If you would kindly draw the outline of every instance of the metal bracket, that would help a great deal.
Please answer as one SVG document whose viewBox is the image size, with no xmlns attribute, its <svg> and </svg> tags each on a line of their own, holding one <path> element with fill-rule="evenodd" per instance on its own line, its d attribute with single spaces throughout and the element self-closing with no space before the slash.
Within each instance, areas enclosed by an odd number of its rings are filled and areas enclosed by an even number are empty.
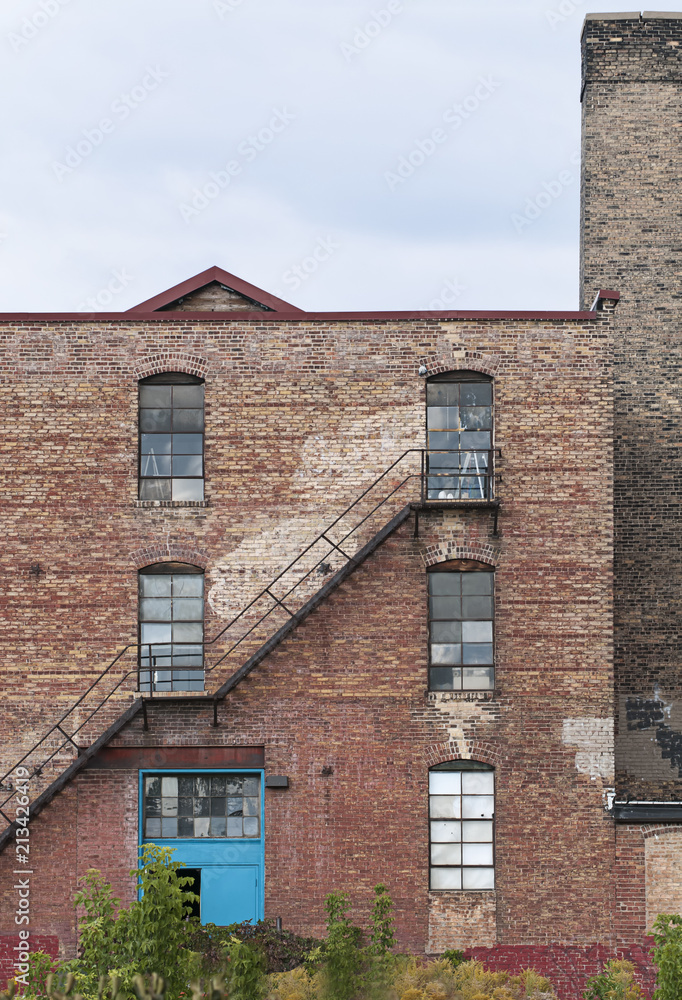
<svg viewBox="0 0 682 1000">
<path fill-rule="evenodd" d="M 494 522 L 493 525 L 493 533 L 492 533 L 494 537 L 499 537 L 498 525 L 498 521 L 499 507 L 495 507 L 493 517 Z"/>
</svg>

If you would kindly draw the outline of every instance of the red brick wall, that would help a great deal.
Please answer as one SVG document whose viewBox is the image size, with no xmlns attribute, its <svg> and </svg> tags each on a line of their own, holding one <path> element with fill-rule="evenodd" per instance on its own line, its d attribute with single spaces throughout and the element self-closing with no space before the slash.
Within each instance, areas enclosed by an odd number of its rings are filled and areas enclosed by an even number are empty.
<svg viewBox="0 0 682 1000">
<path fill-rule="evenodd" d="M 135 629 L 137 567 L 156 559 L 191 558 L 207 568 L 210 632 L 404 448 L 423 444 L 424 390 L 416 365 L 424 358 L 432 371 L 474 366 L 495 375 L 501 507 L 497 535 L 490 510 L 422 513 L 417 537 L 409 520 L 220 706 L 218 730 L 212 727 L 210 706 L 160 699 L 150 708 L 148 732 L 138 716 L 115 741 L 119 745 L 265 745 L 266 771 L 290 775 L 290 790 L 266 792 L 266 913 L 303 932 L 321 933 L 325 892 L 347 888 L 356 901 L 356 919 L 366 923 L 373 884 L 384 879 L 394 897 L 400 946 L 420 952 L 485 944 L 499 948 L 614 947 L 619 939 L 613 896 L 614 828 L 604 812 L 604 793 L 612 781 L 612 747 L 610 389 L 608 375 L 608 323 L 603 319 L 583 323 L 259 324 L 230 319 L 143 324 L 130 322 L 65 327 L 7 330 L 8 375 L 15 379 L 17 469 L 5 552 L 13 613 L 4 636 L 14 650 L 3 671 L 7 703 L 26 741 Z M 78 873 L 99 866 L 123 895 L 136 847 L 135 773 L 88 769 L 32 823 L 32 849 L 41 881 L 34 897 L 36 929 L 58 937 L 66 953 L 75 947 L 72 897 Z M 135 504 L 136 378 L 154 368 L 165 349 L 190 359 L 165 363 L 207 372 L 207 507 L 151 508 Z M 482 559 L 496 567 L 498 683 L 493 697 L 426 692 L 426 564 L 457 556 Z M 484 893 L 428 893 L 427 774 L 429 764 L 463 755 L 494 762 L 497 776 L 497 890 Z M 11 898 L 7 851 L 0 859 L 3 915 Z M 30 579 L 27 567 L 37 560 L 45 572 Z"/>
</svg>

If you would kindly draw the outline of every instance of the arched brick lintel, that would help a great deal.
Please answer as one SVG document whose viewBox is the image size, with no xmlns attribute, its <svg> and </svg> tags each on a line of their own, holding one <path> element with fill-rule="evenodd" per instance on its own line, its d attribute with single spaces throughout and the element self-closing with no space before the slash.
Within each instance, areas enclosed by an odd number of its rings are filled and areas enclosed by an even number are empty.
<svg viewBox="0 0 682 1000">
<path fill-rule="evenodd" d="M 645 840 L 655 836 L 663 836 L 672 833 L 682 834 L 682 823 L 670 824 L 662 825 L 658 824 L 648 825 L 643 825 L 641 828 L 642 835 Z"/>
<path fill-rule="evenodd" d="M 431 767 L 437 764 L 452 760 L 474 760 L 489 764 L 497 769 L 502 763 L 503 759 L 499 750 L 491 744 L 477 740 L 462 739 L 454 741 L 447 741 L 430 745 L 421 752 L 427 767 Z"/>
<path fill-rule="evenodd" d="M 499 564 L 501 556 L 497 546 L 476 541 L 466 541 L 462 544 L 461 539 L 442 541 L 426 547 L 421 553 L 423 562 L 426 568 L 445 561 L 460 559 L 468 559 L 480 561 L 496 568 Z"/>
<path fill-rule="evenodd" d="M 133 371 L 133 376 L 138 381 L 151 375 L 169 372 L 181 372 L 202 378 L 206 377 L 209 366 L 208 361 L 202 357 L 170 350 L 161 354 L 151 356 L 137 364 Z"/>
<path fill-rule="evenodd" d="M 205 570 L 209 561 L 207 554 L 190 546 L 170 543 L 146 546 L 130 553 L 130 560 L 138 570 L 155 563 L 175 561 L 197 566 Z"/>
<path fill-rule="evenodd" d="M 463 354 L 459 353 L 454 357 L 441 353 L 420 358 L 420 363 L 427 367 L 426 378 L 449 371 L 468 370 L 478 371 L 493 378 L 497 375 L 502 361 L 494 356 L 474 351 L 465 351 Z"/>
</svg>

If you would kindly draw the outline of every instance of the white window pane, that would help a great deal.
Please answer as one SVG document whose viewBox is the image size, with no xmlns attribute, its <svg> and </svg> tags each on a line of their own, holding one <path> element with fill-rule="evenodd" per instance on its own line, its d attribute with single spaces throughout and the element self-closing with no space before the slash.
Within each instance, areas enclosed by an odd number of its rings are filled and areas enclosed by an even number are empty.
<svg viewBox="0 0 682 1000">
<path fill-rule="evenodd" d="M 194 831 L 195 837 L 208 837 L 209 831 L 210 817 L 200 817 L 194 819 Z"/>
<path fill-rule="evenodd" d="M 141 591 L 144 597 L 169 597 L 171 594 L 171 579 L 170 575 L 154 575 L 140 574 Z"/>
<path fill-rule="evenodd" d="M 439 843 L 457 842 L 461 841 L 461 823 L 454 821 L 432 821 L 430 825 L 431 827 L 431 841 Z"/>
<path fill-rule="evenodd" d="M 471 771 L 463 773 L 462 790 L 464 794 L 474 795 L 478 794 L 487 795 L 492 795 L 494 791 L 494 771 Z"/>
<path fill-rule="evenodd" d="M 462 823 L 462 838 L 464 842 L 492 842 L 493 836 L 493 825 L 492 820 L 469 820 Z"/>
<path fill-rule="evenodd" d="M 461 848 L 460 844 L 441 844 L 431 844 L 431 864 L 436 865 L 461 865 Z"/>
<path fill-rule="evenodd" d="M 151 624 L 145 623 L 141 625 L 141 643 L 161 644 L 170 642 L 171 638 L 171 624 Z"/>
<path fill-rule="evenodd" d="M 461 874 L 461 869 L 455 868 L 431 868 L 431 889 L 462 889 Z"/>
<path fill-rule="evenodd" d="M 171 602 L 170 598 L 143 598 L 140 602 L 140 619 L 148 621 L 171 621 Z"/>
<path fill-rule="evenodd" d="M 203 599 L 199 598 L 182 598 L 173 600 L 173 618 L 176 620 L 203 620 L 204 615 L 203 610 Z"/>
<path fill-rule="evenodd" d="M 173 623 L 172 629 L 173 631 L 173 641 L 176 643 L 200 643 L 203 638 L 203 624 L 199 622 L 195 623 L 185 622 Z"/>
<path fill-rule="evenodd" d="M 177 777 L 162 777 L 162 796 L 173 796 L 177 797 L 178 793 L 178 781 Z"/>
<path fill-rule="evenodd" d="M 493 865 L 493 851 L 492 844 L 464 844 L 462 850 L 462 863 L 465 865 Z"/>
<path fill-rule="evenodd" d="M 470 643 L 492 643 L 493 639 L 492 621 L 462 621 L 462 641 Z"/>
<path fill-rule="evenodd" d="M 492 690 L 494 687 L 494 667 L 464 667 L 463 690 Z"/>
<path fill-rule="evenodd" d="M 463 876 L 462 889 L 494 889 L 494 869 L 490 868 L 464 868 L 462 871 Z"/>
<path fill-rule="evenodd" d="M 201 597 L 203 593 L 204 577 L 202 573 L 190 574 L 183 575 L 175 574 L 172 576 L 173 586 L 173 596 L 176 598 L 183 597 L 181 598 Z"/>
<path fill-rule="evenodd" d="M 437 819 L 438 818 L 459 819 L 461 815 L 461 800 L 460 796 L 430 796 L 430 812 L 431 818 Z"/>
<path fill-rule="evenodd" d="M 161 833 L 161 822 L 160 818 L 153 819 L 147 818 L 145 825 L 145 833 L 146 837 L 159 837 Z"/>
<path fill-rule="evenodd" d="M 180 479 L 174 478 L 172 481 L 172 500 L 204 500 L 204 483 L 202 479 Z"/>
<path fill-rule="evenodd" d="M 494 796 L 467 796 L 463 796 L 462 813 L 463 817 L 472 819 L 477 818 L 491 818 L 494 814 Z"/>
<path fill-rule="evenodd" d="M 456 795 L 460 793 L 461 789 L 461 772 L 457 771 L 432 771 L 429 775 L 429 790 L 431 794 Z"/>
</svg>

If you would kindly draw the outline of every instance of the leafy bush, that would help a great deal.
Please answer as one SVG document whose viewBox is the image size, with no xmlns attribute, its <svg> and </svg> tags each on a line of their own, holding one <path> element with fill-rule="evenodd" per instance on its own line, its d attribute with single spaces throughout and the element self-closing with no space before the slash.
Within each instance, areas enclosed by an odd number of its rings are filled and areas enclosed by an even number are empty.
<svg viewBox="0 0 682 1000">
<path fill-rule="evenodd" d="M 202 925 L 193 921 L 188 932 L 188 947 L 198 955 L 200 974 L 205 977 L 213 976 L 218 972 L 226 973 L 226 963 L 229 956 L 229 944 L 233 937 L 248 943 L 263 954 L 265 962 L 265 972 L 272 973 L 288 971 L 304 964 L 310 952 L 321 945 L 321 941 L 311 937 L 303 937 L 286 930 L 276 930 L 275 920 L 260 920 L 254 924 L 249 921 L 222 927 L 211 924 Z"/>
<path fill-rule="evenodd" d="M 582 995 L 585 1000 L 643 1000 L 644 996 L 640 987 L 634 979 L 634 965 L 627 961 L 611 960 L 606 963 L 602 972 L 588 981 L 585 990 Z"/>
<path fill-rule="evenodd" d="M 348 1000 L 356 994 L 360 983 L 362 957 L 360 949 L 362 937 L 362 930 L 351 923 L 348 913 L 350 902 L 347 893 L 331 893 L 326 897 L 325 906 L 327 913 L 327 936 L 323 946 L 324 963 L 323 968 L 324 991 L 331 1000 Z"/>
<path fill-rule="evenodd" d="M 79 958 L 60 967 L 61 973 L 73 973 L 78 992 L 93 996 L 102 991 L 101 978 L 113 973 L 120 978 L 122 991 L 129 996 L 133 992 L 135 976 L 151 976 L 162 969 L 165 977 L 164 990 L 173 997 L 184 988 L 197 972 L 197 958 L 189 947 L 188 920 L 192 902 L 198 898 L 189 889 L 192 879 L 178 873 L 183 864 L 172 861 L 172 849 L 144 844 L 140 868 L 131 871 L 143 894 L 127 908 L 120 908 L 120 900 L 113 896 L 111 887 L 97 870 L 90 869 L 82 879 L 83 887 L 76 895 L 75 902 L 82 912 L 79 922 Z"/>
<path fill-rule="evenodd" d="M 654 961 L 657 966 L 657 989 L 654 994 L 654 1000 L 678 1000 L 682 993 L 682 919 L 680 915 L 659 914 L 654 923 L 652 931 L 655 943 L 655 948 L 653 954 Z"/>
</svg>

